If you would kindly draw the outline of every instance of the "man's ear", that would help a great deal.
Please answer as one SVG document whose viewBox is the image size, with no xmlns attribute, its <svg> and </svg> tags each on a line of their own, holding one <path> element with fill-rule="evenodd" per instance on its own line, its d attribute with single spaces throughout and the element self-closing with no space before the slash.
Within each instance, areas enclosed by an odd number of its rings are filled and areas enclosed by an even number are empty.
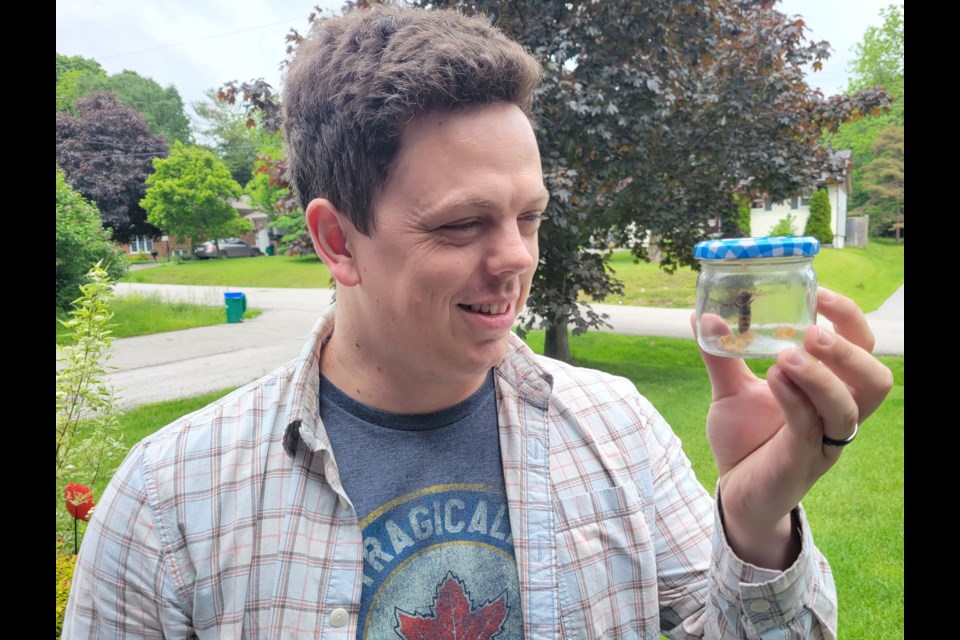
<svg viewBox="0 0 960 640">
<path fill-rule="evenodd" d="M 354 286 L 360 282 L 359 273 L 351 253 L 347 248 L 347 230 L 353 230 L 352 225 L 337 209 L 330 201 L 324 198 L 316 198 L 309 203 L 305 212 L 307 224 L 316 253 L 327 266 L 336 281 L 345 286 Z"/>
</svg>

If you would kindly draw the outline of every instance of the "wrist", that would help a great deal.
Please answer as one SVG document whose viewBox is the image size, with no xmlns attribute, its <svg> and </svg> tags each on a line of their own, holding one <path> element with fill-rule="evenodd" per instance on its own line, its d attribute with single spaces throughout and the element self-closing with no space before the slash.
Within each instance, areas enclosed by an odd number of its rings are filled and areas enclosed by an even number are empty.
<svg viewBox="0 0 960 640">
<path fill-rule="evenodd" d="M 802 548 L 799 517 L 797 507 L 778 520 L 770 523 L 753 522 L 724 511 L 718 486 L 717 497 L 721 528 L 726 540 L 732 551 L 743 561 L 758 567 L 782 571 L 790 567 L 799 556 Z"/>
</svg>

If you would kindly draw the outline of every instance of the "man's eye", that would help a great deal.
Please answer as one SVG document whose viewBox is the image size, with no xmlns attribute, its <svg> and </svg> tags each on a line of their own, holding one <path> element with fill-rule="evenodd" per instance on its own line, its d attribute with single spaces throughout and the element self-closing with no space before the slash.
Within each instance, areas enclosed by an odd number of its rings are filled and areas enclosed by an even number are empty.
<svg viewBox="0 0 960 640">
<path fill-rule="evenodd" d="M 441 230 L 457 231 L 461 231 L 470 229 L 478 225 L 480 222 L 473 220 L 475 221 L 469 221 L 453 223 L 441 226 Z"/>
<path fill-rule="evenodd" d="M 526 222 L 539 224 L 543 219 L 543 212 L 532 212 L 530 213 L 520 215 L 520 220 Z"/>
</svg>

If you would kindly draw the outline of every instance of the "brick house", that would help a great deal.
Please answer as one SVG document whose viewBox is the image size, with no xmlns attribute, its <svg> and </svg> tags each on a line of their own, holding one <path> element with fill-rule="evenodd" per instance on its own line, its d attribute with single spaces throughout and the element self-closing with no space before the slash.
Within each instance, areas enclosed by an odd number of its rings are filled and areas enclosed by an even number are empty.
<svg viewBox="0 0 960 640">
<path fill-rule="evenodd" d="M 156 252 L 156 259 L 177 256 L 188 259 L 193 256 L 192 247 L 192 239 L 188 238 L 183 242 L 177 243 L 174 236 L 161 233 L 152 237 L 147 235 L 132 237 L 128 243 L 120 243 L 121 247 L 126 254 L 132 256 L 140 254 L 152 256 Z M 254 227 L 252 231 L 243 234 L 240 238 L 249 244 L 257 246 L 265 254 L 274 253 L 278 241 L 274 237 L 273 229 L 269 225 L 269 216 L 252 208 L 248 196 L 243 196 L 240 200 L 231 201 L 231 205 L 236 209 L 240 217 L 250 220 Z M 268 252 L 267 247 L 272 245 L 273 249 Z"/>
</svg>

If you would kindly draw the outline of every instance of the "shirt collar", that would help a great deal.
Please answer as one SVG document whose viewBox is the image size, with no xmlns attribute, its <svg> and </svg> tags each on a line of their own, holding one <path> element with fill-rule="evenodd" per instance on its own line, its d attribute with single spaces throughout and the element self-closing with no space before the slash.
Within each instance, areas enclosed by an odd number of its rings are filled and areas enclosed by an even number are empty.
<svg viewBox="0 0 960 640">
<path fill-rule="evenodd" d="M 329 450 L 329 441 L 320 421 L 319 403 L 320 357 L 323 346 L 333 333 L 336 304 L 332 303 L 323 313 L 314 326 L 298 358 L 293 378 L 293 393 L 287 419 L 287 426 L 284 434 L 283 445 L 288 454 L 293 456 L 301 439 L 312 451 Z"/>
<path fill-rule="evenodd" d="M 314 326 L 298 358 L 293 378 L 293 393 L 284 434 L 283 445 L 288 454 L 293 456 L 301 440 L 312 452 L 330 450 L 329 440 L 320 420 L 319 401 L 320 357 L 322 349 L 333 333 L 336 306 L 334 302 L 323 313 Z M 545 371 L 538 361 L 538 356 L 517 336 L 511 333 L 505 358 L 494 369 L 500 397 L 508 392 L 521 393 L 538 405 L 547 406 L 552 389 L 554 377 Z"/>
</svg>

